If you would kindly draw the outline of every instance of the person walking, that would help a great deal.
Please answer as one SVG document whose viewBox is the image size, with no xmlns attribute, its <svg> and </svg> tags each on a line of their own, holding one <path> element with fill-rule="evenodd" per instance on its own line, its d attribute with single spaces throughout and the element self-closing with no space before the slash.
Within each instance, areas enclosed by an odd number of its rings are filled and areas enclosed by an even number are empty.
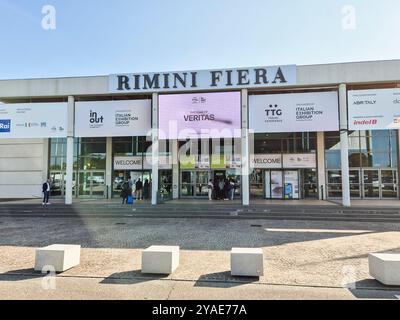
<svg viewBox="0 0 400 320">
<path fill-rule="evenodd" d="M 234 180 L 231 178 L 229 182 L 230 183 L 229 192 L 229 198 L 232 202 L 234 200 L 235 188 L 236 185 Z"/>
<path fill-rule="evenodd" d="M 219 180 L 218 187 L 218 200 L 224 200 L 224 188 L 225 184 L 223 179 L 222 178 Z"/>
<path fill-rule="evenodd" d="M 223 190 L 224 196 L 224 200 L 227 201 L 229 200 L 230 184 L 227 178 L 226 180 L 225 178 Z"/>
<path fill-rule="evenodd" d="M 214 186 L 213 181 L 211 178 L 208 183 L 208 193 L 209 201 L 212 201 L 213 192 Z"/>
<path fill-rule="evenodd" d="M 143 184 L 140 178 L 139 178 L 136 183 L 135 185 L 135 189 L 136 199 L 138 200 L 142 200 L 142 194 Z"/>
<path fill-rule="evenodd" d="M 129 182 L 127 181 L 125 181 L 122 186 L 121 194 L 120 195 L 122 199 L 122 204 L 126 204 L 128 203 L 127 200 L 129 195 L 131 195 L 131 192 L 129 186 Z"/>
<path fill-rule="evenodd" d="M 149 199 L 150 191 L 150 184 L 148 179 L 146 179 L 144 183 L 143 190 L 143 197 L 146 201 L 147 200 Z"/>
<path fill-rule="evenodd" d="M 43 195 L 44 193 L 43 200 L 43 204 L 41 205 L 50 205 L 49 200 L 51 188 L 51 181 L 50 179 L 46 179 L 48 180 L 43 184 L 42 189 Z"/>
</svg>

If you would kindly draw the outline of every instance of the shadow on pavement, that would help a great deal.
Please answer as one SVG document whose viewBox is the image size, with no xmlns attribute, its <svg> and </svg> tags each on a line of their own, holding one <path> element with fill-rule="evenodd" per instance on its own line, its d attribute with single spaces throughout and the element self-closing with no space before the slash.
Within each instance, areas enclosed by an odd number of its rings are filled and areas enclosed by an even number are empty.
<svg viewBox="0 0 400 320">
<path fill-rule="evenodd" d="M 236 277 L 231 275 L 230 271 L 224 271 L 226 272 L 211 273 L 202 275 L 196 282 L 194 286 L 197 287 L 202 287 L 223 288 L 228 288 L 257 283 L 259 282 L 259 277 Z"/>
<path fill-rule="evenodd" d="M 0 281 L 19 281 L 26 280 L 30 279 L 43 278 L 45 275 L 35 271 L 32 267 L 27 269 L 13 270 L 0 274 Z"/>
<path fill-rule="evenodd" d="M 400 299 L 400 286 L 387 286 L 374 279 L 364 279 L 354 283 L 348 284 L 349 290 L 356 298 L 361 299 L 388 299 L 395 300 Z"/>
<path fill-rule="evenodd" d="M 141 270 L 132 270 L 134 271 L 130 271 L 115 273 L 106 278 L 99 283 L 104 284 L 119 284 L 117 285 L 123 284 L 127 285 L 145 282 L 157 280 L 160 280 L 168 278 L 168 275 L 163 275 L 143 274 L 142 275 Z"/>
</svg>

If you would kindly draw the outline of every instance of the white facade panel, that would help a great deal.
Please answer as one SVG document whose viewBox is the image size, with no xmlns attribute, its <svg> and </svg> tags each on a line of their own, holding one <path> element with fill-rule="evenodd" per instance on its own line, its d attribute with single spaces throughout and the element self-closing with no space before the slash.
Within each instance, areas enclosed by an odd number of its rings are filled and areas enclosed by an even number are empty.
<svg viewBox="0 0 400 320">
<path fill-rule="evenodd" d="M 41 186 L 44 181 L 42 181 L 42 171 L 37 171 L 33 172 L 33 171 L 28 173 L 26 172 L 0 172 L 0 185 L 36 185 Z"/>
<path fill-rule="evenodd" d="M 11 158 L 42 157 L 43 153 L 43 144 L 31 144 L 3 145 L 0 139 L 0 159 L 3 158 Z"/>
<path fill-rule="evenodd" d="M 38 185 L 14 185 L 11 184 L 7 185 L 0 185 L 0 198 L 7 199 L 33 198 L 38 197 L 42 197 L 42 184 Z"/>
<path fill-rule="evenodd" d="M 42 157 L 38 157 L 36 158 L 0 158 L 0 172 L 3 171 L 7 172 L 14 171 L 24 171 L 28 173 L 28 172 L 35 171 L 42 171 L 43 161 Z"/>
</svg>

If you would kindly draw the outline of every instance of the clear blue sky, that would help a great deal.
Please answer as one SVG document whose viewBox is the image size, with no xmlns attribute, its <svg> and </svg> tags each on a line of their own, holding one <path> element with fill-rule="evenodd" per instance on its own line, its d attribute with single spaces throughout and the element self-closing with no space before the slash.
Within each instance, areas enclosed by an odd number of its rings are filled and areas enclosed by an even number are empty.
<svg viewBox="0 0 400 320">
<path fill-rule="evenodd" d="M 308 64 L 393 59 L 400 58 L 400 0 L 245 0 L 42 0 L 0 0 L 0 79 L 97 75 L 104 75 L 121 72 L 166 71 L 231 67 L 244 67 L 283 64 Z M 57 16 L 56 31 L 45 31 L 41 26 L 42 6 L 48 4 L 55 6 Z M 342 28 L 342 5 L 353 5 L 356 10 L 356 30 L 346 30 Z"/>
</svg>

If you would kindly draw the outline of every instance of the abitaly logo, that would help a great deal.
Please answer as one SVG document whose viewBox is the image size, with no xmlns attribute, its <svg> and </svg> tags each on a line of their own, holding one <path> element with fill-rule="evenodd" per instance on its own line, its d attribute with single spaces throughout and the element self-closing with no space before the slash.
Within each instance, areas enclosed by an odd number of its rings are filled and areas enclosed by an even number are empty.
<svg viewBox="0 0 400 320">
<path fill-rule="evenodd" d="M 9 133 L 11 129 L 11 120 L 4 120 L 0 119 L 0 133 Z"/>
</svg>

